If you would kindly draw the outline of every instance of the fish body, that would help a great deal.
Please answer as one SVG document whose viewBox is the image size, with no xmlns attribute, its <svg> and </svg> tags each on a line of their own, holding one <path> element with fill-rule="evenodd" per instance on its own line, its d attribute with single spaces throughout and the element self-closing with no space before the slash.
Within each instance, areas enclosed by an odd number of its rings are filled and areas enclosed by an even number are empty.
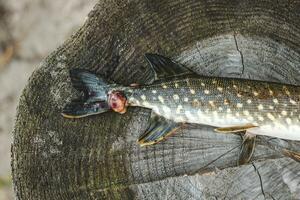
<svg viewBox="0 0 300 200">
<path fill-rule="evenodd" d="M 224 133 L 230 133 L 243 132 L 243 143 L 240 154 L 239 165 L 250 161 L 255 145 L 255 135 L 262 135 L 300 141 L 300 86 L 260 81 L 231 78 L 211 77 L 200 76 L 189 69 L 163 56 L 155 54 L 146 54 L 145 56 L 154 74 L 153 83 L 145 85 L 132 84 L 128 87 L 109 82 L 91 72 L 79 69 L 71 70 L 70 75 L 73 86 L 84 94 L 81 98 L 73 100 L 64 107 L 62 115 L 67 118 L 79 118 L 111 111 L 124 114 L 129 106 L 145 107 L 152 110 L 149 126 L 145 132 L 139 137 L 138 142 L 141 146 L 156 144 L 175 132 L 185 124 L 190 123 L 209 125 L 215 127 L 217 132 Z M 300 162 L 300 153 L 284 149 L 282 153 Z"/>
<path fill-rule="evenodd" d="M 125 91 L 128 101 L 129 106 L 137 106 L 152 109 L 154 113 L 176 122 L 204 124 L 216 127 L 228 127 L 252 124 L 255 134 L 264 135 L 286 139 L 295 140 L 300 140 L 300 87 L 298 86 L 258 81 L 228 78 L 208 77 L 194 76 L 161 82 L 136 88 L 126 88 Z"/>
</svg>

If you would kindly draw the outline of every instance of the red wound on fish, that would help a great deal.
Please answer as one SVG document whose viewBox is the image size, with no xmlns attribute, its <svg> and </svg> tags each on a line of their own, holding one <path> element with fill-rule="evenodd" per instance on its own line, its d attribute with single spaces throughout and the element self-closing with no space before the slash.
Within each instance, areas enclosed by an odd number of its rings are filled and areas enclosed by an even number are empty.
<svg viewBox="0 0 300 200">
<path fill-rule="evenodd" d="M 117 105 L 117 103 L 112 103 L 111 107 L 114 109 L 117 108 L 118 103 Z"/>
<path fill-rule="evenodd" d="M 108 103 L 112 110 L 114 110 L 114 111 L 122 114 L 126 112 L 126 109 L 127 99 L 123 92 L 119 91 L 113 91 L 109 93 L 108 102 Z"/>
</svg>

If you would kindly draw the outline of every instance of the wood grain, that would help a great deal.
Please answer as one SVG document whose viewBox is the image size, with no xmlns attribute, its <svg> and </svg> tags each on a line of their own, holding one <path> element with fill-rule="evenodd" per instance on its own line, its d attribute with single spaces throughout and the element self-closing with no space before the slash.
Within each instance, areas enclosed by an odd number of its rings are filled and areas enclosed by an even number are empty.
<svg viewBox="0 0 300 200">
<path fill-rule="evenodd" d="M 152 79 L 152 74 L 143 57 L 146 52 L 158 53 L 173 58 L 191 68 L 200 74 L 217 76 L 236 77 L 300 84 L 300 2 L 279 0 L 275 2 L 270 0 L 262 1 L 200 1 L 192 0 L 158 1 L 138 0 L 122 1 L 100 1 L 90 13 L 83 27 L 59 48 L 47 57 L 41 65 L 32 75 L 21 96 L 14 131 L 14 139 L 12 147 L 12 164 L 14 187 L 17 199 L 201 199 L 298 199 L 299 193 L 300 165 L 294 161 L 284 158 L 279 150 L 284 147 L 293 150 L 300 150 L 299 142 L 288 141 L 259 137 L 252 164 L 236 168 L 236 163 L 242 139 L 237 135 L 225 135 L 214 133 L 212 127 L 201 126 L 187 128 L 165 141 L 155 146 L 140 148 L 136 142 L 137 138 L 147 127 L 150 111 L 139 108 L 130 108 L 126 114 L 109 113 L 76 120 L 63 119 L 60 113 L 65 103 L 78 94 L 72 87 L 68 75 L 69 69 L 80 68 L 88 69 L 102 76 L 121 84 L 137 83 L 146 84 Z"/>
</svg>

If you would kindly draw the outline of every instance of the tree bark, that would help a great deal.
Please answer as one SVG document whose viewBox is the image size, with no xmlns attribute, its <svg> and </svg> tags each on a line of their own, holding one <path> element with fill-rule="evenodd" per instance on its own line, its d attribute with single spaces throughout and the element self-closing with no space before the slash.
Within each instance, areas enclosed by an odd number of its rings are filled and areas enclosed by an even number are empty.
<svg viewBox="0 0 300 200">
<path fill-rule="evenodd" d="M 136 0 L 122 1 L 100 1 L 90 13 L 83 27 L 79 30 L 59 48 L 45 59 L 31 77 L 21 96 L 14 131 L 14 140 L 12 146 L 12 170 L 15 194 L 18 199 L 165 199 L 295 199 L 300 198 L 300 164 L 283 156 L 280 152 L 281 147 L 300 151 L 299 142 L 259 137 L 252 164 L 236 167 L 242 137 L 235 135 L 226 135 L 215 133 L 212 127 L 202 126 L 185 129 L 162 143 L 148 147 L 139 147 L 136 141 L 138 137 L 147 127 L 150 111 L 140 108 L 129 108 L 126 114 L 108 113 L 76 120 L 64 119 L 60 113 L 65 103 L 79 94 L 72 88 L 68 73 L 70 69 L 79 68 L 87 69 L 111 80 L 124 85 L 134 83 L 146 84 L 151 80 L 153 75 L 143 56 L 147 52 L 158 53 L 172 58 L 203 75 L 245 78 L 296 84 L 300 85 L 300 2 L 280 0 L 275 2 L 270 0 L 262 1 L 233 1 L 225 0 L 208 1 L 188 0 L 160 1 Z"/>
</svg>

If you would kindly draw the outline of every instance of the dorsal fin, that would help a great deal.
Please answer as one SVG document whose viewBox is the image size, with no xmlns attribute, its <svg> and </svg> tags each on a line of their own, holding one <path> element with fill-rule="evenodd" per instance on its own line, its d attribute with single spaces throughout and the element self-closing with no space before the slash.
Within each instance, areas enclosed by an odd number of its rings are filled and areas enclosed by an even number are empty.
<svg viewBox="0 0 300 200">
<path fill-rule="evenodd" d="M 153 70 L 155 74 L 155 81 L 158 80 L 184 75 L 194 74 L 194 72 L 180 64 L 176 63 L 169 58 L 156 54 L 152 54 L 149 53 L 145 54 L 145 57 L 148 62 Z"/>
</svg>

